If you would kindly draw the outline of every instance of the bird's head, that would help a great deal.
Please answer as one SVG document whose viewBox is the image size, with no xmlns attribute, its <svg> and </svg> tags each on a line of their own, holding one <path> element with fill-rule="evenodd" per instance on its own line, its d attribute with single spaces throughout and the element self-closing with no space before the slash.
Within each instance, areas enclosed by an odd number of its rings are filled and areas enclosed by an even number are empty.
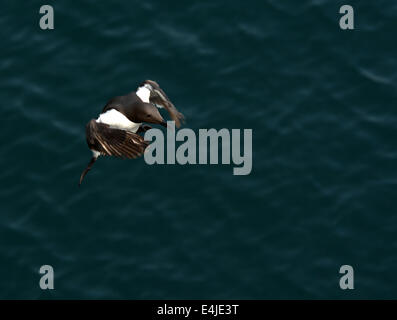
<svg viewBox="0 0 397 320">
<path fill-rule="evenodd" d="M 162 126 L 167 127 L 167 123 L 161 115 L 158 109 L 158 108 L 151 104 L 147 103 L 146 104 L 142 104 L 137 107 L 135 114 L 135 118 L 137 122 L 143 122 L 162 125 Z"/>
</svg>

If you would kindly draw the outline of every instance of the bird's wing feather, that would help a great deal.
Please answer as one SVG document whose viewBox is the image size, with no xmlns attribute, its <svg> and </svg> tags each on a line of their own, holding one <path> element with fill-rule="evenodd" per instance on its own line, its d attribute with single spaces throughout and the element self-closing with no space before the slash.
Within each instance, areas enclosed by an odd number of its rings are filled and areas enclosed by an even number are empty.
<svg viewBox="0 0 397 320">
<path fill-rule="evenodd" d="M 165 93 L 160 87 L 158 83 L 152 80 L 146 80 L 145 82 L 149 84 L 153 87 L 153 90 L 151 91 L 150 98 L 149 97 L 150 102 L 164 107 L 168 112 L 172 120 L 175 121 L 176 126 L 179 127 L 184 120 L 184 118 L 183 114 L 179 112 L 173 104 Z"/>
<path fill-rule="evenodd" d="M 94 118 L 86 125 L 86 136 L 89 147 L 101 153 L 99 154 L 127 158 L 136 158 L 142 155 L 148 145 L 148 143 L 138 134 L 123 130 L 110 127 L 109 125 L 102 123 L 97 123 Z"/>
</svg>

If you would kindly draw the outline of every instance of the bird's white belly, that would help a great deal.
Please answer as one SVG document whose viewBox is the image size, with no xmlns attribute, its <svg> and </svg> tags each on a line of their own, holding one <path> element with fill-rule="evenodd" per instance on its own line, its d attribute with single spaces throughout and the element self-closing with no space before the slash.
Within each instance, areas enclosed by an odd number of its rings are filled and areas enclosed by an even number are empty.
<svg viewBox="0 0 397 320">
<path fill-rule="evenodd" d="M 130 131 L 135 133 L 138 129 L 141 124 L 142 123 L 135 123 L 131 121 L 124 115 L 118 111 L 114 109 L 111 109 L 104 113 L 100 114 L 96 121 L 96 122 L 100 123 L 104 123 L 107 124 L 113 128 L 121 129 Z"/>
</svg>

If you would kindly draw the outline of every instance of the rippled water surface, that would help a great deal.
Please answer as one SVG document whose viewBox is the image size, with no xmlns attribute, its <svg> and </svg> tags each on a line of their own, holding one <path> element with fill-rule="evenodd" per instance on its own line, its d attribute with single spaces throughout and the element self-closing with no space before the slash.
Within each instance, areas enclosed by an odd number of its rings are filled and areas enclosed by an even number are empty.
<svg viewBox="0 0 397 320">
<path fill-rule="evenodd" d="M 55 30 L 45 32 L 38 27 L 40 1 L 14 1 L 2 4 L 0 18 L 0 78 L 1 84 L 0 171 L 0 297 L 9 299 L 64 298 L 156 299 L 175 298 L 263 299 L 276 298 L 397 298 L 396 186 L 397 132 L 396 94 L 397 72 L 397 4 L 391 1 L 349 1 L 355 10 L 355 31 L 342 31 L 338 24 L 341 1 L 169 1 L 87 1 L 54 1 Z M 253 170 L 249 176 L 233 176 L 231 165 L 147 165 L 142 158 L 137 160 L 99 159 L 81 187 L 77 186 L 79 175 L 91 156 L 85 142 L 85 124 L 97 115 L 109 98 L 130 92 L 144 79 L 157 80 L 187 119 L 186 126 L 196 131 L 200 128 L 253 128 Z M 46 263 L 55 269 L 55 291 L 42 291 L 39 287 L 39 267 Z M 353 265 L 355 272 L 355 290 L 339 290 L 339 267 L 345 264 Z"/>
</svg>

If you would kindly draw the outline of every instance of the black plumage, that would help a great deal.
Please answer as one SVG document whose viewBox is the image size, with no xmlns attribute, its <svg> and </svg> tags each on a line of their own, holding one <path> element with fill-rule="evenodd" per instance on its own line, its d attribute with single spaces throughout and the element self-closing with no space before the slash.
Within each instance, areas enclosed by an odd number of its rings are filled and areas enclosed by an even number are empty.
<svg viewBox="0 0 397 320">
<path fill-rule="evenodd" d="M 184 120 L 183 114 L 178 111 L 165 93 L 160 87 L 158 83 L 152 80 L 146 80 L 139 86 L 146 88 L 149 92 L 148 101 L 142 101 L 135 91 L 123 96 L 118 96 L 109 100 L 103 109 L 101 115 L 112 110 L 114 110 L 125 116 L 131 123 L 127 121 L 127 129 L 125 126 L 125 121 L 123 120 L 124 125 L 107 121 L 91 119 L 86 126 L 86 139 L 88 146 L 93 152 L 93 156 L 85 170 L 81 174 L 79 184 L 81 184 L 85 176 L 100 155 L 105 156 L 114 156 L 122 158 L 134 159 L 140 156 L 144 153 L 148 143 L 138 133 L 144 132 L 152 128 L 142 123 L 159 124 L 166 127 L 167 123 L 158 111 L 159 106 L 164 107 L 178 128 Z"/>
<path fill-rule="evenodd" d="M 148 143 L 139 134 L 124 130 L 110 127 L 109 125 L 102 123 L 97 123 L 94 118 L 86 125 L 86 137 L 87 143 L 90 149 L 98 151 L 101 155 L 108 156 L 113 156 L 132 159 L 136 158 L 142 155 L 148 145 Z"/>
</svg>

